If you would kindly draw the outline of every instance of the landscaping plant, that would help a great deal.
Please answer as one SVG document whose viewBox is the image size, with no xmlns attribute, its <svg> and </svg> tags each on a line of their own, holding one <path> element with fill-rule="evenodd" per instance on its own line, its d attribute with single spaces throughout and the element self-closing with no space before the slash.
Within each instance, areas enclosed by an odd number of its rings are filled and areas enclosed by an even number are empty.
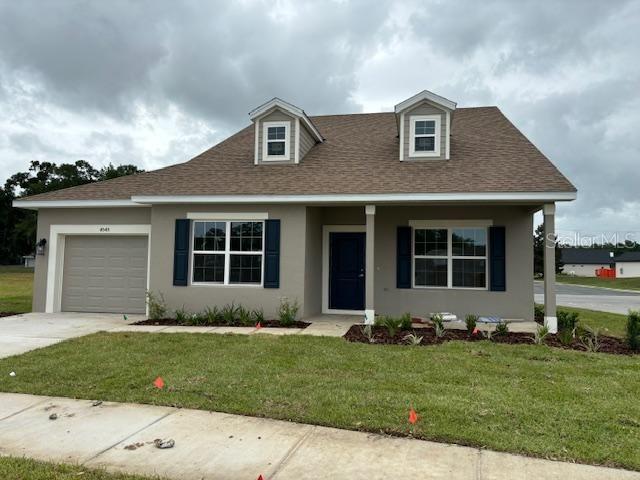
<svg viewBox="0 0 640 480">
<path fill-rule="evenodd" d="M 444 335 L 446 331 L 444 324 L 443 318 L 441 314 L 435 314 L 431 316 L 431 319 L 434 325 L 435 333 L 436 337 L 441 339 Z"/>
<path fill-rule="evenodd" d="M 403 340 L 406 344 L 415 346 L 420 345 L 423 339 L 423 336 L 419 336 L 414 333 L 411 333 L 406 335 L 403 339 Z"/>
<path fill-rule="evenodd" d="M 562 310 L 558 310 L 557 312 L 558 330 L 561 331 L 566 330 L 571 331 L 575 331 L 578 324 L 579 316 L 578 312 Z"/>
<path fill-rule="evenodd" d="M 543 323 L 544 319 L 544 306 L 539 304 L 535 304 L 534 307 L 534 320 L 539 323 Z"/>
<path fill-rule="evenodd" d="M 165 300 L 163 294 L 161 293 L 157 295 L 150 291 L 147 291 L 146 294 L 150 320 L 160 320 L 166 318 L 167 312 L 167 308 Z"/>
<path fill-rule="evenodd" d="M 363 335 L 366 337 L 369 343 L 375 343 L 375 338 L 374 338 L 372 326 L 369 324 L 363 326 L 361 330 Z"/>
<path fill-rule="evenodd" d="M 565 329 L 561 330 L 558 330 L 557 337 L 561 344 L 566 346 L 571 345 L 575 337 L 575 329 L 571 330 Z"/>
<path fill-rule="evenodd" d="M 411 314 L 409 313 L 404 313 L 400 318 L 400 330 L 404 330 L 404 331 L 413 329 L 412 328 L 412 321 Z"/>
<path fill-rule="evenodd" d="M 377 317 L 375 324 L 378 326 L 382 326 L 386 328 L 388 333 L 389 337 L 394 337 L 398 331 L 401 327 L 401 319 L 390 316 L 383 316 L 378 318 Z"/>
<path fill-rule="evenodd" d="M 627 319 L 626 330 L 626 340 L 629 346 L 632 350 L 636 351 L 640 350 L 640 311 L 630 311 Z"/>
<path fill-rule="evenodd" d="M 465 318 L 466 327 L 468 332 L 471 333 L 475 330 L 477 324 L 478 316 L 473 314 L 467 314 Z"/>
<path fill-rule="evenodd" d="M 495 331 L 494 333 L 499 335 L 503 335 L 508 333 L 509 332 L 508 323 L 510 323 L 504 320 L 500 320 L 496 325 Z"/>
<path fill-rule="evenodd" d="M 188 313 L 183 305 L 181 308 L 177 309 L 174 313 L 175 319 L 178 324 L 186 324 L 189 320 L 190 314 Z"/>
<path fill-rule="evenodd" d="M 263 323 L 265 319 L 264 317 L 264 313 L 262 309 L 253 309 L 251 313 L 253 321 L 254 324 L 261 323 Z"/>
<path fill-rule="evenodd" d="M 221 323 L 222 317 L 221 313 L 217 306 L 211 307 L 206 307 L 202 315 L 206 318 L 206 323 L 210 325 L 214 325 L 220 323 Z"/>
<path fill-rule="evenodd" d="M 251 311 L 239 305 L 236 310 L 237 320 L 240 326 L 251 326 L 255 325 L 254 318 Z"/>
<path fill-rule="evenodd" d="M 233 303 L 225 305 L 220 309 L 221 318 L 224 324 L 229 325 L 234 325 L 238 320 L 238 307 Z"/>
<path fill-rule="evenodd" d="M 549 334 L 549 328 L 545 325 L 539 325 L 535 333 L 534 337 L 532 337 L 533 340 L 536 345 L 540 345 L 544 344 L 544 341 Z"/>
<path fill-rule="evenodd" d="M 583 332 L 580 336 L 580 341 L 585 348 L 589 352 L 598 352 L 601 346 L 600 333 L 599 329 L 593 329 L 589 327 L 584 327 Z"/>
<path fill-rule="evenodd" d="M 297 315 L 299 308 L 297 300 L 292 303 L 288 301 L 288 299 L 283 297 L 280 302 L 280 305 L 278 311 L 278 315 L 280 323 L 283 327 L 287 327 L 292 325 L 296 320 Z"/>
</svg>

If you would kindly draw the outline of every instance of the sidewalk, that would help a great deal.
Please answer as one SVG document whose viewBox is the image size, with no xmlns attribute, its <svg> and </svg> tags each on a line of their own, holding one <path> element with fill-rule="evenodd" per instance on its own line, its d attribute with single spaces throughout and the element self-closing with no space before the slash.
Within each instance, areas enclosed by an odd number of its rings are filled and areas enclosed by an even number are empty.
<svg viewBox="0 0 640 480">
<path fill-rule="evenodd" d="M 15 394 L 0 393 L 0 455 L 24 456 L 57 462 L 78 463 L 91 467 L 103 467 L 108 470 L 162 476 L 178 479 L 257 479 L 260 474 L 266 479 L 376 479 L 397 478 L 498 480 L 503 479 L 542 479 L 575 480 L 640 479 L 640 473 L 606 468 L 537 459 L 459 446 L 334 429 L 287 422 L 204 411 L 106 402 L 94 407 L 91 401 Z M 158 438 L 175 440 L 175 448 L 162 450 L 149 443 Z M 53 412 L 59 417 L 55 420 L 48 419 Z"/>
</svg>

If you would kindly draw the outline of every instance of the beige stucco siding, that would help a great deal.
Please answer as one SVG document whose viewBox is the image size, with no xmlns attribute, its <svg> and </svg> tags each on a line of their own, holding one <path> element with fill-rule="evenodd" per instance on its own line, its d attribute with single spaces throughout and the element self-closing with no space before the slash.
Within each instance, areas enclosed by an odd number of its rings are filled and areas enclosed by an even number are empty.
<svg viewBox="0 0 640 480">
<path fill-rule="evenodd" d="M 297 300 L 300 305 L 300 312 L 304 312 L 305 259 L 306 211 L 304 206 L 263 205 L 257 206 L 189 205 L 153 206 L 151 215 L 152 233 L 151 248 L 150 289 L 154 292 L 163 294 L 171 310 L 184 306 L 190 312 L 200 311 L 209 306 L 220 306 L 233 302 L 248 308 L 263 308 L 266 316 L 273 318 L 282 296 L 292 301 Z M 175 234 L 175 220 L 179 218 L 187 218 L 187 212 L 225 212 L 241 212 L 268 213 L 270 219 L 281 219 L 280 270 L 280 289 L 270 289 L 257 286 L 192 285 L 186 286 L 173 286 L 173 258 Z"/>
<path fill-rule="evenodd" d="M 37 240 L 45 238 L 48 246 L 51 245 L 50 232 L 51 225 L 110 225 L 119 224 L 130 225 L 135 224 L 150 225 L 151 209 L 143 207 L 134 207 L 132 208 L 105 208 L 83 209 L 78 208 L 56 209 L 42 209 L 38 211 L 37 234 Z M 36 312 L 43 312 L 45 308 L 47 275 L 47 262 L 51 253 L 47 247 L 45 255 L 36 257 L 33 291 L 32 309 Z"/>
<path fill-rule="evenodd" d="M 305 269 L 305 273 L 304 286 L 305 290 L 304 307 L 304 316 L 307 317 L 321 313 L 322 307 L 321 297 L 322 287 L 322 209 L 319 207 L 306 207 Z"/>
<path fill-rule="evenodd" d="M 276 163 L 280 164 L 285 163 L 295 163 L 295 136 L 296 122 L 294 117 L 278 109 L 274 109 L 273 111 L 258 119 L 258 163 L 272 164 Z M 269 161 L 263 162 L 264 138 L 264 123 L 267 122 L 281 122 L 279 121 L 289 122 L 289 161 Z"/>
<path fill-rule="evenodd" d="M 446 159 L 446 154 L 447 123 L 445 111 L 432 105 L 425 101 L 404 112 L 404 127 L 403 138 L 404 160 L 431 160 Z M 413 140 L 411 136 L 411 117 L 420 115 L 439 115 L 441 127 L 440 132 L 440 156 L 426 157 L 411 157 L 411 153 L 410 145 Z"/>
<path fill-rule="evenodd" d="M 616 264 L 616 277 L 621 278 L 640 277 L 640 262 L 620 262 Z"/>
</svg>

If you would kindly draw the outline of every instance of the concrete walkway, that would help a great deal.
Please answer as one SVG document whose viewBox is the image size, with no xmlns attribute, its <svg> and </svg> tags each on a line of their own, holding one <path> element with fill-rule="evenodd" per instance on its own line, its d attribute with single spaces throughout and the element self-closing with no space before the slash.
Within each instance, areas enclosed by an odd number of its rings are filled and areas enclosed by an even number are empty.
<svg viewBox="0 0 640 480">
<path fill-rule="evenodd" d="M 454 479 L 542 479 L 575 480 L 640 479 L 640 473 L 599 467 L 537 459 L 460 446 L 341 430 L 274 420 L 186 409 L 105 402 L 97 406 L 86 400 L 0 393 L 0 455 L 26 456 L 42 460 L 82 464 L 88 467 L 103 467 L 108 470 L 183 479 L 256 479 L 260 474 L 266 479 L 382 479 L 393 478 Z M 151 443 L 158 438 L 175 440 L 175 448 L 160 450 Z M 57 420 L 48 419 L 53 412 L 57 414 Z"/>
</svg>

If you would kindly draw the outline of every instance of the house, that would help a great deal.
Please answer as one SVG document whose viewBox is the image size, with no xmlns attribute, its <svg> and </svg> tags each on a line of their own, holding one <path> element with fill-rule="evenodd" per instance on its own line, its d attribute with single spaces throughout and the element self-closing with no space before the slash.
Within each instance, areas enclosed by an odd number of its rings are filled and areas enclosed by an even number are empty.
<svg viewBox="0 0 640 480">
<path fill-rule="evenodd" d="M 630 251 L 628 252 L 624 252 L 615 258 L 616 277 L 619 278 L 640 277 L 640 251 Z"/>
<path fill-rule="evenodd" d="M 611 251 L 599 248 L 578 248 L 566 247 L 560 249 L 561 256 L 560 257 L 563 263 L 562 272 L 565 274 L 586 277 L 596 277 L 596 270 L 614 268 L 615 264 L 614 255 Z"/>
<path fill-rule="evenodd" d="M 34 268 L 35 264 L 35 255 L 24 255 L 26 256 L 22 256 L 24 268 Z"/>
<path fill-rule="evenodd" d="M 190 161 L 154 171 L 17 199 L 14 206 L 38 210 L 38 239 L 47 239 L 45 255 L 36 257 L 33 311 L 145 312 L 145 290 L 162 293 L 170 308 L 198 309 L 233 302 L 274 314 L 282 297 L 298 301 L 304 317 L 322 313 L 358 313 L 371 323 L 375 315 L 451 311 L 460 315 L 471 313 L 529 320 L 533 318 L 532 214 L 543 209 L 546 238 L 554 236 L 555 203 L 576 199 L 576 188 L 496 107 L 458 108 L 455 102 L 425 90 L 399 103 L 391 113 L 308 116 L 302 109 L 275 97 L 249 113 L 250 125 Z M 555 329 L 555 246 L 550 240 L 545 251 L 546 322 Z"/>
</svg>

